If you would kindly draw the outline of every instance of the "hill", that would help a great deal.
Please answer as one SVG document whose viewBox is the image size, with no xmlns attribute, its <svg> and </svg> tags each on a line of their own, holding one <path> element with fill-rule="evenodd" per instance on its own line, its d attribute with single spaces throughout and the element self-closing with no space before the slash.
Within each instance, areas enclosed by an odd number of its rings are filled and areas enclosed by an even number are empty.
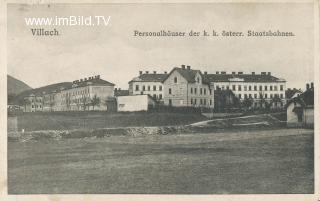
<svg viewBox="0 0 320 201">
<path fill-rule="evenodd" d="M 32 88 L 25 83 L 9 75 L 7 75 L 7 91 L 8 95 L 16 95 L 22 93 L 20 92 L 26 91 L 32 89 Z"/>
</svg>

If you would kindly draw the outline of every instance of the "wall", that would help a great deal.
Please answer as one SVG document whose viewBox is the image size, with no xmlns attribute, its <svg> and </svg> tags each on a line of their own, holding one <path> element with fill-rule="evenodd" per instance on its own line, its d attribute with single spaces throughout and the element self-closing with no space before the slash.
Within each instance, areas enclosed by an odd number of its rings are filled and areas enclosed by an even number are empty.
<svg viewBox="0 0 320 201">
<path fill-rule="evenodd" d="M 130 96 L 121 96 L 117 97 L 117 104 L 118 112 L 133 111 L 147 111 L 148 109 L 149 99 L 148 95 L 134 95 Z M 154 104 L 154 101 L 150 102 Z"/>
<path fill-rule="evenodd" d="M 300 123 L 298 120 L 298 115 L 294 112 L 293 111 L 294 107 L 299 107 L 302 106 L 298 103 L 296 103 L 296 106 L 295 106 L 293 102 L 289 104 L 287 108 L 287 126 L 290 127 L 301 127 L 303 123 L 302 120 Z"/>
<path fill-rule="evenodd" d="M 141 95 L 141 93 L 144 94 L 148 94 L 158 100 L 162 100 L 164 96 L 164 88 L 163 83 L 159 82 L 138 82 L 132 81 L 134 82 L 130 82 L 129 87 L 129 94 L 132 95 Z M 139 86 L 139 90 L 136 90 L 136 86 L 138 85 Z M 143 92 L 143 86 L 145 86 L 145 90 Z M 155 88 L 153 88 L 155 85 L 156 89 L 157 90 L 152 90 Z M 150 88 L 150 90 L 148 90 L 148 85 Z M 160 85 L 162 88 L 162 90 L 160 90 Z"/>
<path fill-rule="evenodd" d="M 313 107 L 311 108 L 305 108 L 304 111 L 304 123 L 306 127 L 314 127 L 314 109 Z"/>
</svg>

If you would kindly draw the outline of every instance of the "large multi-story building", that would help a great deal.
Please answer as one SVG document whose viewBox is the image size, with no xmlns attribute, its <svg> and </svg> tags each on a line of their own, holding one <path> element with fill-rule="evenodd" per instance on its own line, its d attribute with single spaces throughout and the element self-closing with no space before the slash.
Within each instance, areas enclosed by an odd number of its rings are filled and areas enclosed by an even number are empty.
<svg viewBox="0 0 320 201">
<path fill-rule="evenodd" d="M 102 79 L 98 75 L 96 76 L 82 79 L 74 81 L 71 83 L 63 83 L 40 88 L 33 90 L 27 95 L 24 98 L 25 111 L 29 112 L 44 111 L 69 111 L 92 110 L 107 110 L 107 100 L 114 98 L 114 84 Z"/>
<path fill-rule="evenodd" d="M 148 73 L 150 72 L 146 70 L 144 74 L 141 70 L 138 75 L 140 76 L 134 78 L 130 81 L 129 82 L 129 95 L 140 95 L 145 94 L 149 95 L 154 98 L 154 99 L 159 101 L 163 101 L 164 93 L 164 87 L 163 82 L 167 77 L 168 76 L 167 72 L 162 73 L 158 73 L 154 70 L 153 73 Z"/>
<path fill-rule="evenodd" d="M 178 107 L 197 107 L 214 108 L 214 91 L 208 82 L 207 83 L 204 76 L 200 70 L 194 70 L 189 66 L 182 65 L 181 68 L 176 67 L 168 74 L 167 78 L 163 81 L 164 89 L 164 104 L 166 105 Z"/>
<path fill-rule="evenodd" d="M 241 102 L 247 99 L 251 99 L 253 102 L 253 107 L 264 107 L 268 104 L 271 104 L 271 107 L 284 107 L 285 103 L 286 80 L 272 76 L 270 72 L 263 72 L 259 74 L 254 72 L 249 74 L 245 74 L 242 72 L 232 72 L 231 74 L 227 74 L 224 70 L 223 72 L 217 72 L 214 74 L 209 74 L 206 72 L 204 72 L 204 76 L 207 82 L 208 82 L 213 86 L 215 90 L 219 89 L 224 90 L 230 90 L 238 97 Z"/>
</svg>

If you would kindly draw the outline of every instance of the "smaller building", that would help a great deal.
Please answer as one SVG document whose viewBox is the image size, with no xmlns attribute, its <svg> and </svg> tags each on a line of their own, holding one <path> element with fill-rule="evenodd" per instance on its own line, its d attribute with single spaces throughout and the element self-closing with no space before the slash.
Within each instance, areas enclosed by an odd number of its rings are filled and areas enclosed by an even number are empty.
<svg viewBox="0 0 320 201">
<path fill-rule="evenodd" d="M 124 112 L 143 111 L 147 111 L 151 108 L 154 108 L 156 105 L 156 101 L 149 95 L 132 95 L 128 96 L 120 96 L 116 97 L 117 101 L 117 104 L 118 112 Z"/>
<path fill-rule="evenodd" d="M 314 88 L 313 83 L 311 83 L 311 87 L 308 83 L 306 91 L 299 95 L 289 100 L 286 106 L 287 112 L 287 126 L 290 127 L 306 127 L 313 128 L 314 126 Z"/>
</svg>

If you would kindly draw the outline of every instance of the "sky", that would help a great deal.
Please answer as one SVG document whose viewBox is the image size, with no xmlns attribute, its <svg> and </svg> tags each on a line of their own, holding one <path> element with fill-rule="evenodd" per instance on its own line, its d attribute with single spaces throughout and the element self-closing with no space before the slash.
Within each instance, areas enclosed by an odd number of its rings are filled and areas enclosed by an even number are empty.
<svg viewBox="0 0 320 201">
<path fill-rule="evenodd" d="M 313 4 L 301 3 L 217 3 L 185 4 L 63 4 L 37 5 L 8 4 L 7 13 L 8 26 L 7 31 L 7 73 L 35 88 L 50 84 L 75 80 L 99 74 L 101 78 L 111 82 L 124 89 L 128 87 L 128 82 L 134 77 L 138 76 L 140 70 L 145 71 L 169 72 L 174 66 L 189 65 L 193 68 L 212 73 L 219 71 L 242 71 L 246 73 L 257 72 L 271 72 L 274 76 L 287 79 L 287 87 L 305 88 L 305 84 L 314 80 L 314 69 Z M 61 17 L 70 15 L 79 16 L 93 16 L 98 15 L 111 16 L 108 26 L 62 26 L 56 27 L 51 26 L 37 27 L 51 30 L 55 28 L 59 31 L 60 36 L 33 36 L 30 29 L 35 27 L 25 25 L 24 17 Z M 143 31 L 158 31 L 165 30 L 190 32 L 190 30 L 199 31 L 235 31 L 247 32 L 247 30 L 265 31 L 289 31 L 294 33 L 295 37 L 156 37 L 133 37 L 134 30 Z"/>
</svg>

